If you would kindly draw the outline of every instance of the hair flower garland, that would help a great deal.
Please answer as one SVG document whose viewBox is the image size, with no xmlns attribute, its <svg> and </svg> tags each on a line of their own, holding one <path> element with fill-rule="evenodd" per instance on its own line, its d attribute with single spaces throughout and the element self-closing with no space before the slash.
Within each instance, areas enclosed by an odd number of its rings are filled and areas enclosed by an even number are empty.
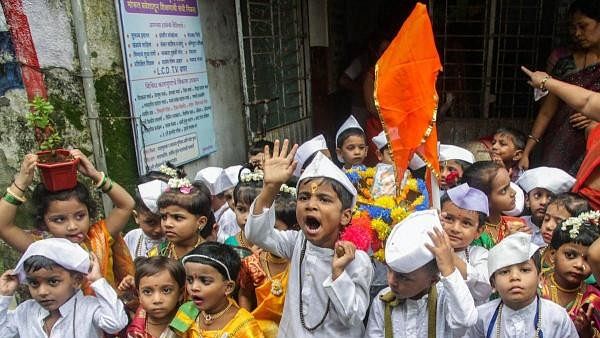
<svg viewBox="0 0 600 338">
<path fill-rule="evenodd" d="M 159 171 L 164 174 L 172 178 L 176 178 L 178 177 L 177 170 L 173 168 L 167 166 L 163 164 L 159 167 Z"/>
<path fill-rule="evenodd" d="M 296 188 L 288 186 L 289 185 L 283 184 L 282 185 L 280 188 L 280 191 L 289 194 L 295 198 L 297 195 L 297 193 Z"/>
<path fill-rule="evenodd" d="M 173 178 L 169 179 L 168 184 L 169 188 L 174 189 L 179 189 L 180 193 L 187 194 L 191 193 L 193 187 L 189 180 L 186 178 Z"/>
<path fill-rule="evenodd" d="M 575 217 L 571 217 L 567 219 L 561 223 L 561 230 L 566 232 L 569 227 L 569 238 L 574 239 L 579 235 L 579 231 L 581 226 L 586 223 L 593 224 L 597 224 L 600 220 L 600 211 L 587 211 L 589 212 L 584 212 Z"/>
<path fill-rule="evenodd" d="M 264 177 L 263 171 L 257 170 L 256 171 L 247 173 L 242 173 L 240 177 L 240 181 L 244 183 L 254 182 L 258 182 L 263 181 Z"/>
</svg>

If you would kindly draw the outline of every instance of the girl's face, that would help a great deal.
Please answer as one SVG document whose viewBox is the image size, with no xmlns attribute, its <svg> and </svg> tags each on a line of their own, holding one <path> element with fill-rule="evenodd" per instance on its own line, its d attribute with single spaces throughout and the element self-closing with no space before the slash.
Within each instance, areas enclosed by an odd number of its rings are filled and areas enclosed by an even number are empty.
<svg viewBox="0 0 600 338">
<path fill-rule="evenodd" d="M 492 182 L 492 186 L 491 193 L 489 197 L 490 209 L 496 212 L 508 211 L 514 209 L 515 205 L 515 197 L 516 193 L 510 186 L 510 177 L 508 172 L 505 168 L 500 168 L 497 173 Z"/>
<path fill-rule="evenodd" d="M 220 272 L 212 266 L 193 262 L 185 262 L 186 278 L 186 286 L 189 297 L 195 304 L 197 308 L 208 313 L 214 313 L 223 309 L 228 303 L 228 297 L 233 291 L 236 283 L 226 280 Z"/>
<path fill-rule="evenodd" d="M 554 276 L 557 283 L 565 288 L 574 288 L 580 285 L 591 273 L 591 267 L 587 260 L 589 247 L 580 244 L 572 243 L 565 243 L 556 250 L 552 249 L 551 254 L 551 260 L 554 265 Z"/>
<path fill-rule="evenodd" d="M 188 241 L 197 240 L 198 233 L 205 227 L 208 219 L 204 216 L 195 215 L 177 205 L 171 205 L 160 209 L 161 221 L 161 227 L 163 228 L 165 236 L 168 240 L 176 244 Z"/>
<path fill-rule="evenodd" d="M 65 238 L 74 243 L 82 243 L 87 237 L 87 233 L 90 227 L 90 223 L 89 212 L 86 205 L 76 198 L 73 197 L 65 201 L 54 201 L 50 202 L 44 216 L 44 221 L 50 233 L 59 238 Z"/>
<path fill-rule="evenodd" d="M 459 251 L 463 250 L 470 245 L 472 241 L 479 237 L 483 229 L 483 227 L 479 225 L 479 216 L 477 212 L 463 209 L 455 205 L 452 201 L 448 201 L 442 206 L 441 221 L 443 228 L 448 235 L 451 245 L 455 251 Z"/>
<path fill-rule="evenodd" d="M 571 34 L 574 40 L 580 47 L 584 49 L 588 49 L 597 45 L 600 41 L 600 23 L 593 19 L 584 15 L 584 14 L 578 11 L 571 16 L 571 20 L 569 28 Z"/>
<path fill-rule="evenodd" d="M 249 213 L 250 205 L 249 205 L 241 201 L 236 203 L 234 211 L 236 216 L 236 220 L 239 227 L 243 230 L 246 223 L 247 219 Z"/>
<path fill-rule="evenodd" d="M 154 275 L 141 278 L 138 286 L 139 300 L 142 307 L 146 312 L 150 318 L 156 320 L 170 318 L 178 308 L 178 304 L 183 300 L 183 290 L 167 270 L 164 270 Z"/>
<path fill-rule="evenodd" d="M 541 232 L 543 239 L 546 244 L 550 244 L 552 237 L 553 232 L 560 223 L 567 219 L 571 216 L 567 209 L 562 206 L 555 203 L 551 203 L 547 208 L 541 227 Z"/>
</svg>

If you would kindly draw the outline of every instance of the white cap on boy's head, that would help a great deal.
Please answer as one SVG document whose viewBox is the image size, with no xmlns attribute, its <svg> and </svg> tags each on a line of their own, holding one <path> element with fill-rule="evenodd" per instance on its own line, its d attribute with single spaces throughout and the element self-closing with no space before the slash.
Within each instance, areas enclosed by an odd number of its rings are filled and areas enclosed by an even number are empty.
<svg viewBox="0 0 600 338">
<path fill-rule="evenodd" d="M 224 169 L 217 167 L 208 167 L 201 170 L 196 174 L 195 181 L 199 181 L 203 183 L 207 186 L 210 191 L 211 195 L 215 196 L 235 186 L 232 183 L 229 179 Z"/>
<path fill-rule="evenodd" d="M 466 149 L 453 145 L 440 144 L 439 149 L 439 161 L 457 160 L 461 160 L 471 164 L 473 164 L 475 161 L 474 155 Z"/>
<path fill-rule="evenodd" d="M 238 184 L 240 171 L 243 167 L 242 165 L 236 165 L 228 167 L 224 170 L 229 180 L 234 187 Z"/>
<path fill-rule="evenodd" d="M 438 214 L 436 210 L 415 211 L 394 227 L 386 242 L 385 249 L 385 259 L 388 266 L 394 271 L 402 273 L 409 273 L 416 270 L 430 262 L 434 258 L 433 254 L 424 244 L 434 245 L 428 233 L 433 231 L 434 227 L 443 231 Z"/>
<path fill-rule="evenodd" d="M 422 168 L 426 166 L 426 164 L 419 155 L 418 156 L 416 152 L 411 159 L 408 166 L 411 170 L 417 170 Z"/>
<path fill-rule="evenodd" d="M 154 214 L 158 213 L 157 201 L 163 192 L 168 189 L 168 184 L 161 180 L 154 180 L 138 185 L 138 191 L 141 199 L 146 207 Z"/>
<path fill-rule="evenodd" d="M 298 162 L 295 170 L 294 175 L 298 177 L 301 175 L 302 168 L 308 158 L 318 151 L 324 150 L 328 149 L 326 141 L 323 135 L 321 134 L 303 143 L 297 150 L 294 159 Z"/>
<path fill-rule="evenodd" d="M 510 186 L 515 192 L 515 208 L 509 211 L 504 211 L 502 212 L 504 215 L 517 217 L 521 215 L 524 209 L 525 205 L 525 199 L 523 190 L 515 183 L 514 182 L 510 182 Z"/>
<path fill-rule="evenodd" d="M 537 167 L 539 168 L 530 169 L 524 172 L 520 178 L 515 182 L 527 193 L 536 188 L 542 188 L 547 190 L 556 195 L 562 193 L 570 191 L 576 180 L 576 179 L 564 171 L 558 168 L 548 167 Z"/>
<path fill-rule="evenodd" d="M 449 198 L 454 204 L 460 208 L 467 210 L 482 212 L 487 216 L 489 216 L 489 205 L 487 196 L 481 191 L 477 189 L 471 187 L 466 183 L 457 186 L 450 189 L 446 192 Z"/>
<path fill-rule="evenodd" d="M 372 138 L 372 142 L 376 145 L 377 149 L 380 150 L 388 144 L 387 138 L 384 131 L 382 131 L 376 136 Z"/>
<path fill-rule="evenodd" d="M 24 268 L 24 262 L 29 258 L 33 256 L 42 256 L 51 260 L 65 269 L 88 274 L 90 267 L 90 261 L 89 254 L 79 245 L 63 238 L 51 238 L 37 241 L 31 244 L 18 262 L 14 270 L 22 283 L 26 278 L 26 272 Z"/>
<path fill-rule="evenodd" d="M 518 232 L 504 238 L 503 240 L 490 249 L 488 256 L 488 270 L 490 277 L 495 272 L 502 268 L 516 264 L 519 264 L 528 261 L 539 248 L 536 244 L 531 243 L 531 235 L 522 232 Z"/>
<path fill-rule="evenodd" d="M 338 130 L 336 134 L 336 148 L 340 148 L 342 145 L 337 143 L 339 136 L 346 130 L 354 128 L 359 129 L 364 132 L 363 128 L 360 125 L 356 119 L 353 115 L 350 115 Z"/>
<path fill-rule="evenodd" d="M 300 177 L 297 184 L 297 190 L 299 190 L 300 183 L 304 180 L 310 178 L 329 178 L 341 184 L 353 196 L 351 208 L 354 208 L 357 193 L 356 189 L 344 172 L 337 167 L 329 158 L 319 151 L 313 160 L 306 168 Z"/>
</svg>

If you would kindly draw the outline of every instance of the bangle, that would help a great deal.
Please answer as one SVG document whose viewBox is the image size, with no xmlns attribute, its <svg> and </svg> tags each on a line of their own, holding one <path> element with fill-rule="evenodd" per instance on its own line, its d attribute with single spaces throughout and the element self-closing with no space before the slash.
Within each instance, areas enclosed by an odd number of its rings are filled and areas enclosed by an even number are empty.
<svg viewBox="0 0 600 338">
<path fill-rule="evenodd" d="M 552 78 L 548 75 L 546 75 L 540 82 L 540 87 L 539 87 L 542 91 L 546 91 L 547 90 L 546 87 L 546 82 L 550 79 Z"/>
<path fill-rule="evenodd" d="M 13 185 L 19 190 L 23 193 L 25 193 L 25 190 L 18 185 L 17 186 L 16 181 L 13 181 L 12 184 Z"/>
<path fill-rule="evenodd" d="M 6 194 L 10 195 L 15 199 L 22 203 L 26 202 L 26 198 L 25 197 L 21 197 L 14 193 L 10 188 L 11 187 L 7 187 L 6 192 Z"/>
<path fill-rule="evenodd" d="M 3 197 L 4 200 L 9 203 L 16 206 L 20 206 L 22 203 L 22 202 L 18 200 L 15 196 L 7 192 Z"/>
<path fill-rule="evenodd" d="M 113 183 L 112 179 L 110 179 L 110 183 L 108 188 L 106 189 L 105 190 L 103 186 L 102 191 L 104 193 L 107 193 L 111 191 L 113 187 Z"/>
<path fill-rule="evenodd" d="M 98 189 L 99 189 L 105 185 L 107 180 L 107 175 L 103 172 L 101 170 L 100 174 L 101 172 L 102 179 L 94 186 Z"/>
<path fill-rule="evenodd" d="M 531 134 L 530 133 L 527 137 L 529 138 L 527 139 L 530 139 L 536 142 L 536 143 L 540 143 L 540 139 L 535 137 Z"/>
</svg>

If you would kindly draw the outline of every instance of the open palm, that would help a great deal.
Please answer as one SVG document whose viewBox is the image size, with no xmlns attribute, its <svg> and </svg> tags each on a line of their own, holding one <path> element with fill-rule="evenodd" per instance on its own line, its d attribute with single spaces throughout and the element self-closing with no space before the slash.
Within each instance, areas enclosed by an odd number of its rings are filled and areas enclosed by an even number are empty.
<svg viewBox="0 0 600 338">
<path fill-rule="evenodd" d="M 264 156 L 264 185 L 270 184 L 273 185 L 279 184 L 280 185 L 288 181 L 292 176 L 297 163 L 294 158 L 298 146 L 296 143 L 288 153 L 289 142 L 286 138 L 283 143 L 280 150 L 280 141 L 275 139 L 272 156 L 269 152 L 268 146 L 265 147 Z"/>
</svg>

